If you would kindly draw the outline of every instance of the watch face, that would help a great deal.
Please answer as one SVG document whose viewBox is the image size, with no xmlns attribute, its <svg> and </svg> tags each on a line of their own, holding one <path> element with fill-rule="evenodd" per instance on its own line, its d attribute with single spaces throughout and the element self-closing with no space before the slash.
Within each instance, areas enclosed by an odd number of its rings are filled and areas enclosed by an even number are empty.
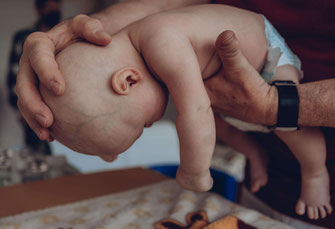
<svg viewBox="0 0 335 229">
<path fill-rule="evenodd" d="M 286 131 L 293 131 L 299 129 L 298 125 L 299 109 L 299 98 L 297 89 L 295 83 L 292 81 L 275 81 L 271 84 L 277 88 L 278 94 L 278 106 L 277 123 L 274 127 L 275 130 Z"/>
</svg>

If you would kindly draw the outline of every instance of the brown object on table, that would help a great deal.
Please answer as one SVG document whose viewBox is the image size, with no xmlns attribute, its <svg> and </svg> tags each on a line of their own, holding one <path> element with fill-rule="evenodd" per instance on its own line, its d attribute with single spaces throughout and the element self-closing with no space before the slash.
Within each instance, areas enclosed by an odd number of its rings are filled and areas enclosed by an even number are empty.
<svg viewBox="0 0 335 229">
<path fill-rule="evenodd" d="M 234 216 L 227 216 L 223 218 L 218 220 L 204 228 L 205 229 L 256 229 L 256 228 L 250 225 L 245 223 L 241 220 Z"/>
<path fill-rule="evenodd" d="M 133 168 L 129 169 L 126 169 L 88 174 L 84 174 L 62 177 L 53 179 L 22 184 L 5 187 L 0 187 L 0 217 L 9 216 L 29 211 L 32 211 L 83 200 L 96 197 L 140 187 L 168 179 L 168 178 L 152 170 L 144 168 Z"/>
<path fill-rule="evenodd" d="M 156 229 L 257 229 L 250 225 L 245 223 L 241 220 L 234 216 L 226 216 L 212 223 L 209 223 L 208 218 L 206 211 L 201 210 L 196 212 L 191 212 L 186 215 L 186 219 L 187 225 L 184 225 L 180 222 L 174 219 L 170 218 L 166 218 L 156 222 L 152 225 Z"/>
<path fill-rule="evenodd" d="M 158 221 L 153 224 L 154 229 L 202 229 L 209 224 L 208 219 L 207 213 L 205 211 L 201 210 L 200 211 L 192 212 L 188 213 L 185 218 L 186 218 L 187 226 L 184 225 L 180 222 L 174 219 L 170 218 L 166 218 Z"/>
</svg>

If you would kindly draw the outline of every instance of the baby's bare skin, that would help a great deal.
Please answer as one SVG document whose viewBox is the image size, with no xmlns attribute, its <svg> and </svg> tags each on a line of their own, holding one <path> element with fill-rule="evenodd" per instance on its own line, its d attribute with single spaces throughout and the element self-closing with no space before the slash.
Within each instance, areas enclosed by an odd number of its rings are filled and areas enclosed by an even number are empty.
<svg viewBox="0 0 335 229">
<path fill-rule="evenodd" d="M 166 105 L 166 92 L 153 77 L 166 85 L 178 112 L 176 124 L 180 143 L 180 167 L 177 174 L 177 180 L 184 188 L 196 191 L 206 191 L 211 188 L 212 184 L 209 168 L 216 138 L 213 112 L 203 82 L 222 68 L 219 59 L 215 53 L 214 45 L 217 37 L 222 31 L 233 30 L 241 44 L 241 50 L 255 69 L 261 70 L 267 51 L 267 42 L 264 31 L 264 24 L 261 16 L 250 12 L 222 5 L 203 5 L 184 8 L 154 15 L 134 23 L 113 36 L 113 42 L 105 48 L 84 44 L 76 44 L 65 49 L 58 58 L 59 66 L 65 77 L 67 88 L 65 95 L 59 98 L 52 98 L 42 87 L 42 92 L 56 119 L 52 131 L 56 138 L 77 151 L 89 154 L 94 154 L 111 161 L 133 144 L 145 128 L 161 118 Z M 257 190 L 266 183 L 267 177 L 256 175 L 254 181 Z M 257 167 L 265 172 L 264 163 L 253 163 L 253 171 L 257 171 Z M 297 72 L 288 68 L 285 74 L 296 78 Z M 69 120 L 67 113 L 72 113 L 72 119 L 69 126 L 61 124 Z M 82 92 L 91 87 L 92 94 L 82 96 Z M 64 111 L 59 111 L 58 106 L 63 106 Z M 213 24 L 213 20 L 223 22 Z M 253 146 L 246 144 L 247 148 Z"/>
<path fill-rule="evenodd" d="M 190 7 L 159 14 L 147 18 L 130 26 L 126 29 L 134 46 L 143 56 L 151 72 L 167 86 L 176 107 L 178 114 L 176 122 L 180 145 L 181 164 L 177 174 L 177 181 L 185 188 L 198 191 L 205 191 L 211 188 L 212 182 L 208 171 L 215 142 L 215 130 L 213 113 L 210 107 L 210 102 L 203 84 L 203 80 L 207 79 L 220 69 L 220 62 L 215 53 L 214 44 L 217 36 L 224 30 L 233 30 L 241 40 L 241 47 L 256 69 L 260 69 L 263 64 L 267 49 L 263 20 L 261 16 L 250 12 L 225 6 L 202 5 Z M 216 25 L 211 21 L 222 21 L 222 24 Z M 250 46 L 248 42 L 254 42 L 255 46 Z M 249 25 L 244 22 L 248 21 Z"/>
</svg>

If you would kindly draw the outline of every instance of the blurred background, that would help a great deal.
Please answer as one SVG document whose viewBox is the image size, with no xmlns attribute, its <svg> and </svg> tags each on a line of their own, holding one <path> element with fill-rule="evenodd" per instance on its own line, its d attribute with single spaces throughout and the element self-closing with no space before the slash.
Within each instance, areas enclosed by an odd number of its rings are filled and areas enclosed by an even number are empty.
<svg viewBox="0 0 335 229">
<path fill-rule="evenodd" d="M 45 142 L 39 142 L 35 135 L 24 122 L 19 113 L 16 107 L 16 96 L 14 91 L 16 75 L 18 70 L 18 63 L 22 50 L 22 46 L 25 38 L 32 32 L 39 30 L 46 31 L 61 20 L 72 17 L 80 13 L 88 14 L 99 10 L 109 5 L 118 2 L 114 0 L 98 0 L 94 1 L 86 0 L 1 0 L 0 7 L 0 97 L 0 149 L 6 149 L 10 148 L 18 150 L 28 147 L 30 151 L 44 154 L 61 155 L 66 155 L 68 161 L 83 172 L 140 165 L 144 165 L 155 164 L 159 162 L 170 163 L 174 163 L 178 161 L 178 140 L 173 122 L 175 118 L 175 113 L 173 105 L 169 104 L 166 115 L 163 120 L 155 124 L 153 127 L 145 129 L 143 136 L 125 154 L 121 155 L 117 161 L 111 164 L 103 161 L 99 158 L 75 153 L 55 141 L 49 145 Z"/>
<path fill-rule="evenodd" d="M 14 36 L 19 31 L 32 29 L 38 21 L 38 13 L 35 7 L 35 0 L 2 0 L 0 4 L 0 27 L 1 31 L 0 36 L 0 76 L 1 74 L 0 88 L 0 147 L 9 147 L 15 145 L 22 145 L 24 141 L 21 125 L 18 121 L 17 113 L 10 105 L 8 96 L 7 79 L 10 69 L 10 54 L 13 42 Z M 62 18 L 67 18 L 82 12 L 89 12 L 94 10 L 102 5 L 104 1 L 74 0 L 63 0 L 61 6 Z"/>
</svg>

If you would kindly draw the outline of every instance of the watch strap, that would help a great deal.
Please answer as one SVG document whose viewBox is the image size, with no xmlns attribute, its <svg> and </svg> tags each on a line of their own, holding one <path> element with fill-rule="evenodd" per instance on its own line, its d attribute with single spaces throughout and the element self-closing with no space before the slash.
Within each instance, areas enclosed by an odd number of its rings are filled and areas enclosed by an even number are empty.
<svg viewBox="0 0 335 229">
<path fill-rule="evenodd" d="M 299 111 L 299 98 L 297 89 L 296 84 L 292 81 L 275 81 L 271 83 L 277 88 L 278 94 L 278 108 L 277 121 L 276 125 L 271 127 L 272 129 L 286 131 L 291 131 L 299 129 L 298 123 Z"/>
</svg>

